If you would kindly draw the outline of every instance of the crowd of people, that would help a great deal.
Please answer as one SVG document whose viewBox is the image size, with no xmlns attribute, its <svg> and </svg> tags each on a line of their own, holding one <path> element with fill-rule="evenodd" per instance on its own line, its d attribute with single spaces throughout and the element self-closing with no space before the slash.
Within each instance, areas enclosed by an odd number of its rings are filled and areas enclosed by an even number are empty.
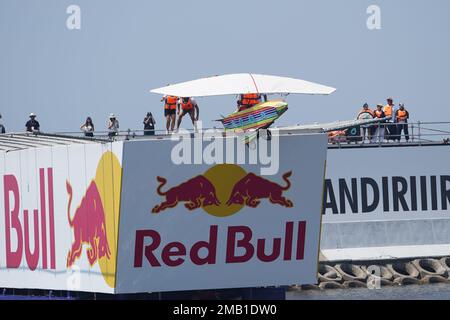
<svg viewBox="0 0 450 320">
<path fill-rule="evenodd" d="M 357 117 L 358 120 L 381 119 L 379 123 L 366 125 L 361 126 L 361 136 L 363 143 L 366 139 L 371 142 L 382 142 L 385 140 L 393 140 L 400 141 L 403 132 L 406 141 L 409 141 L 409 134 L 408 125 L 409 113 L 405 108 L 404 104 L 400 103 L 397 109 L 392 98 L 387 98 L 387 105 L 377 104 L 375 110 L 372 110 L 367 103 L 364 104 Z"/>
<path fill-rule="evenodd" d="M 183 117 L 188 113 L 195 128 L 199 117 L 199 108 L 197 102 L 192 98 L 181 98 L 170 96 L 164 96 L 161 101 L 164 101 L 164 115 L 167 121 L 166 128 L 168 133 L 175 131 L 175 122 L 176 124 L 176 130 L 180 127 Z M 111 138 L 119 134 L 119 120 L 115 114 L 111 113 L 108 119 L 106 128 L 109 136 Z M 156 122 L 151 112 L 148 111 L 143 121 L 143 129 L 144 135 L 154 135 Z M 25 124 L 26 132 L 35 133 L 40 133 L 40 125 L 36 118 L 36 114 L 30 112 L 29 119 Z M 86 137 L 94 137 L 95 127 L 91 117 L 87 117 L 84 123 L 79 127 Z M 0 113 L 0 134 L 7 132 L 1 121 L 2 117 Z M 178 114 L 178 120 L 175 118 Z"/>
<path fill-rule="evenodd" d="M 405 108 L 404 104 L 400 103 L 396 109 L 392 98 L 387 98 L 387 105 L 377 104 L 376 109 L 372 110 L 369 105 L 365 103 L 357 116 L 357 120 L 380 119 L 380 122 L 361 126 L 361 139 L 363 142 L 367 140 L 371 142 L 382 142 L 385 140 L 395 140 L 400 141 L 402 133 L 404 134 L 406 141 L 409 141 L 409 134 L 408 125 L 409 113 Z M 164 104 L 164 115 L 166 119 L 166 133 L 169 134 L 179 129 L 184 116 L 188 114 L 195 129 L 199 116 L 199 107 L 195 99 L 191 97 L 186 97 L 164 96 L 161 100 Z M 237 103 L 237 111 L 242 111 L 252 107 L 262 102 L 262 98 L 267 102 L 267 95 L 262 95 L 258 93 L 240 94 Z M 106 126 L 109 138 L 111 138 L 119 134 L 119 121 L 116 115 L 111 112 Z M 156 122 L 151 112 L 148 111 L 143 121 L 143 129 L 144 135 L 154 135 Z M 30 112 L 29 119 L 25 125 L 26 131 L 33 133 L 40 132 L 40 125 L 36 118 L 36 114 Z M 85 122 L 79 127 L 86 137 L 94 137 L 95 127 L 91 117 L 87 117 Z M 345 132 L 340 131 L 335 134 L 328 135 L 333 139 L 341 136 L 345 136 Z M 5 126 L 1 122 L 2 115 L 0 114 L 0 134 L 6 132 Z"/>
</svg>

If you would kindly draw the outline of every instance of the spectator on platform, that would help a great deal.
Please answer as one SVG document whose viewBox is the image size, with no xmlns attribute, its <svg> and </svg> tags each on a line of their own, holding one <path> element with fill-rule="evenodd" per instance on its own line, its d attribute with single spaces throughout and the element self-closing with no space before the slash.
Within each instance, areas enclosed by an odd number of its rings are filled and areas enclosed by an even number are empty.
<svg viewBox="0 0 450 320">
<path fill-rule="evenodd" d="M 372 130 L 373 128 L 372 142 L 383 142 L 384 138 L 385 128 L 384 124 L 381 122 L 378 123 L 373 125 Z M 383 105 L 381 104 L 377 104 L 377 108 L 374 112 L 374 119 L 383 119 L 386 117 L 384 112 L 383 109 Z"/>
<path fill-rule="evenodd" d="M 369 106 L 366 102 L 363 106 L 362 110 L 358 113 L 357 119 L 360 120 L 366 120 L 373 119 L 373 112 L 369 107 Z M 371 125 L 362 125 L 361 127 L 362 131 L 362 135 L 361 137 L 364 144 L 364 142 L 366 138 L 366 135 L 369 142 L 371 139 L 371 128 L 370 130 Z"/>
<path fill-rule="evenodd" d="M 399 109 L 395 112 L 397 127 L 397 139 L 400 143 L 402 132 L 403 130 L 404 134 L 404 135 L 407 142 L 409 141 L 409 134 L 408 125 L 409 113 L 405 108 L 403 103 L 399 103 Z"/>
<path fill-rule="evenodd" d="M 86 121 L 85 122 L 80 128 L 84 133 L 85 136 L 88 137 L 92 137 L 94 136 L 94 132 L 95 130 L 93 122 L 91 118 L 92 117 L 87 117 Z"/>
<path fill-rule="evenodd" d="M 6 131 L 5 127 L 2 123 L 2 116 L 0 113 L 0 134 L 2 134 L 6 133 Z"/>
<path fill-rule="evenodd" d="M 27 121 L 25 127 L 26 125 L 26 131 L 29 132 L 36 133 L 40 132 L 40 125 L 38 121 L 36 119 L 36 114 L 32 113 L 30 113 L 29 118 L 30 116 L 30 120 Z"/>
<path fill-rule="evenodd" d="M 107 125 L 108 131 L 108 136 L 111 138 L 119 134 L 119 122 L 117 119 L 116 115 L 115 115 L 112 113 L 111 113 L 109 118 L 108 127 Z"/>
<path fill-rule="evenodd" d="M 146 116 L 143 121 L 144 127 L 144 135 L 154 135 L 155 133 L 155 125 L 156 121 L 155 121 L 151 112 L 148 112 Z"/>
<path fill-rule="evenodd" d="M 394 99 L 390 97 L 388 98 L 387 99 L 387 105 L 383 107 L 383 112 L 384 112 L 386 117 L 391 117 L 390 122 L 395 122 L 395 111 L 396 113 L 395 106 L 393 100 Z"/>
</svg>

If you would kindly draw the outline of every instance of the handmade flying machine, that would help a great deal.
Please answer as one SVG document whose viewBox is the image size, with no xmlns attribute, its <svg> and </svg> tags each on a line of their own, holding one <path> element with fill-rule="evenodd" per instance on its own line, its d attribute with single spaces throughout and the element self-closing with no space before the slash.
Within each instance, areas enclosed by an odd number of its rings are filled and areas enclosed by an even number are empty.
<svg viewBox="0 0 450 320">
<path fill-rule="evenodd" d="M 337 89 L 304 80 L 284 77 L 245 73 L 240 74 L 231 74 L 204 78 L 171 85 L 151 90 L 152 93 L 181 97 L 202 97 L 228 95 L 237 95 L 254 93 L 264 95 L 280 94 L 283 95 L 294 94 L 327 95 L 332 93 Z M 271 100 L 262 102 L 244 110 L 234 112 L 217 120 L 223 124 L 225 131 L 231 131 L 241 133 L 247 133 L 245 139 L 247 143 L 259 135 L 259 129 L 267 129 L 280 117 L 288 110 L 288 103 L 283 100 Z M 354 124 L 349 124 L 345 127 L 350 127 Z M 270 139 L 270 130 L 267 136 Z"/>
</svg>

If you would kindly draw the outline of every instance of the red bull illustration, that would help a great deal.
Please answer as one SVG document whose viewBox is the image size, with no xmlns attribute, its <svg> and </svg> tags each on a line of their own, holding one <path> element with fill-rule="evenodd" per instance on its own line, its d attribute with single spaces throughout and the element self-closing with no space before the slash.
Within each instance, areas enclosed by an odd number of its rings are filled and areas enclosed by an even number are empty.
<svg viewBox="0 0 450 320">
<path fill-rule="evenodd" d="M 81 256 L 82 252 L 83 244 L 89 245 L 87 252 L 88 261 L 91 266 L 99 259 L 105 257 L 110 260 L 111 253 L 107 239 L 105 219 L 105 214 L 101 198 L 96 185 L 95 180 L 91 182 L 81 202 L 72 219 L 70 215 L 70 210 L 73 194 L 72 187 L 67 180 L 66 186 L 69 199 L 67 211 L 69 223 L 74 230 L 74 241 L 67 257 L 67 267 L 71 267 L 77 259 Z"/>
<path fill-rule="evenodd" d="M 227 202 L 227 205 L 238 204 L 245 204 L 250 207 L 255 208 L 260 204 L 260 199 L 268 198 L 271 203 L 278 204 L 289 208 L 294 206 L 293 205 L 292 201 L 282 196 L 283 192 L 289 190 L 291 186 L 291 183 L 288 178 L 292 175 L 291 170 L 283 175 L 283 180 L 287 183 L 284 187 L 274 182 L 256 175 L 253 173 L 249 173 L 235 185 Z"/>
<path fill-rule="evenodd" d="M 66 186 L 68 197 L 68 201 L 67 212 L 69 225 L 73 230 L 73 239 L 71 247 L 67 255 L 67 267 L 69 268 L 75 264 L 77 260 L 82 258 L 83 248 L 86 248 L 86 253 L 87 259 L 91 268 L 98 262 L 101 272 L 106 283 L 111 287 L 115 286 L 117 248 L 121 185 L 122 169 L 119 161 L 113 153 L 108 151 L 104 153 L 98 163 L 95 177 L 90 183 L 75 212 L 71 215 L 71 206 L 74 195 L 70 182 L 66 180 Z"/>
<path fill-rule="evenodd" d="M 156 180 L 160 183 L 157 188 L 157 192 L 160 196 L 164 196 L 166 200 L 152 208 L 152 213 L 159 213 L 164 210 L 176 207 L 180 202 L 184 202 L 184 206 L 191 211 L 200 208 L 204 209 L 209 214 L 221 217 L 229 216 L 239 211 L 245 206 L 256 208 L 261 203 L 261 199 L 267 199 L 272 203 L 289 208 L 293 207 L 293 202 L 282 195 L 284 192 L 290 189 L 291 185 L 289 178 L 292 174 L 292 171 L 285 173 L 282 177 L 286 184 L 285 186 L 261 177 L 253 173 L 247 173 L 242 167 L 232 164 L 221 164 L 212 167 L 204 173 L 186 181 L 164 192 L 160 189 L 167 183 L 167 179 L 158 176 Z"/>
<path fill-rule="evenodd" d="M 180 202 L 186 202 L 185 207 L 189 210 L 194 210 L 202 206 L 215 205 L 221 205 L 217 197 L 214 185 L 203 175 L 199 175 L 179 185 L 172 188 L 165 192 L 160 191 L 165 184 L 168 181 L 164 178 L 158 176 L 157 179 L 160 183 L 157 189 L 158 194 L 166 197 L 166 200 L 159 205 L 155 206 L 152 210 L 153 213 L 158 213 L 168 208 L 173 208 Z"/>
</svg>

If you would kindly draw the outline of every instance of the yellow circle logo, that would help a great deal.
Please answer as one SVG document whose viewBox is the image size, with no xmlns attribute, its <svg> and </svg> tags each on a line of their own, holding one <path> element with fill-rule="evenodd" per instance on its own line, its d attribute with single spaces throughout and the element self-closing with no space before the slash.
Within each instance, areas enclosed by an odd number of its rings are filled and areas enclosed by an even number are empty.
<svg viewBox="0 0 450 320">
<path fill-rule="evenodd" d="M 96 173 L 95 182 L 102 201 L 105 215 L 105 223 L 107 240 L 109 244 L 110 254 L 109 258 L 105 256 L 101 257 L 98 262 L 105 281 L 111 287 L 115 286 L 116 263 L 118 239 L 120 201 L 122 170 L 119 160 L 112 152 L 105 152 L 99 162 Z"/>
<path fill-rule="evenodd" d="M 232 215 L 241 210 L 244 204 L 236 204 L 226 205 L 231 195 L 234 185 L 246 175 L 246 171 L 239 166 L 231 164 L 222 164 L 212 167 L 203 174 L 215 187 L 216 195 L 220 202 L 220 205 L 211 205 L 202 207 L 208 214 L 219 217 L 226 217 Z"/>
</svg>

